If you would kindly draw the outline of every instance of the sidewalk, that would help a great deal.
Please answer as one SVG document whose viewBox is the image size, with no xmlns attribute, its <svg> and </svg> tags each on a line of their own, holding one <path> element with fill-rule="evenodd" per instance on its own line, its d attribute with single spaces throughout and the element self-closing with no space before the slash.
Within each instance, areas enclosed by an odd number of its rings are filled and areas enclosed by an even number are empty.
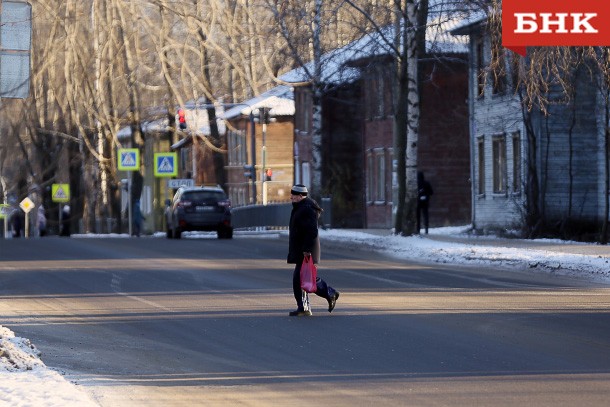
<svg viewBox="0 0 610 407">
<path fill-rule="evenodd" d="M 477 266 L 499 267 L 524 271 L 543 272 L 599 282 L 605 284 L 610 283 L 610 246 L 551 239 L 539 239 L 533 240 L 500 238 L 492 236 L 475 236 L 468 234 L 469 226 L 456 227 L 432 228 L 427 235 L 401 236 L 393 235 L 389 229 L 329 229 L 320 231 L 321 238 L 339 245 L 347 250 L 371 250 L 381 252 L 393 257 L 417 262 Z"/>
<path fill-rule="evenodd" d="M 493 236 L 477 236 L 464 233 L 448 233 L 442 230 L 448 228 L 438 228 L 436 229 L 431 229 L 429 234 L 419 236 L 422 238 L 442 242 L 482 246 L 489 246 L 494 247 L 535 249 L 567 254 L 597 255 L 604 256 L 610 256 L 610 245 L 602 245 L 594 243 L 588 243 L 569 241 L 564 241 L 557 239 L 521 239 L 501 238 Z M 387 229 L 349 229 L 349 231 L 366 233 L 377 236 L 392 236 L 392 231 Z"/>
</svg>

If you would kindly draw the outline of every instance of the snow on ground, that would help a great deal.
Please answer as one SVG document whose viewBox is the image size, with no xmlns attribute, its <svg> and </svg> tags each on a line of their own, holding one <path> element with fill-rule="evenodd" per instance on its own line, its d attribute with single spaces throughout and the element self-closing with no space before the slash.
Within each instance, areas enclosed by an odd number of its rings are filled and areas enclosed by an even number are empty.
<svg viewBox="0 0 610 407">
<path fill-rule="evenodd" d="M 16 337 L 12 331 L 0 325 L 0 406 L 29 407 L 43 406 L 48 407 L 79 407 L 96 406 L 86 394 L 74 385 L 66 380 L 58 373 L 47 368 L 40 358 L 40 351 L 27 339 Z"/>
<path fill-rule="evenodd" d="M 532 241 L 495 239 L 490 237 L 478 238 L 467 234 L 469 227 L 457 227 L 432 229 L 427 237 L 402 237 L 391 235 L 390 231 L 320 230 L 322 241 L 331 241 L 335 244 L 345 244 L 346 250 L 356 250 L 364 247 L 400 258 L 425 262 L 489 266 L 533 270 L 593 279 L 606 283 L 610 282 L 610 248 L 606 247 L 554 240 L 536 240 Z M 16 337 L 12 331 L 0 325 L 0 406 L 47 407 L 84 407 L 96 405 L 83 391 L 63 378 L 59 373 L 46 367 L 37 348 L 27 339 Z M 276 238 L 280 235 L 286 235 L 287 231 L 257 232 L 235 232 L 235 238 L 256 236 L 260 238 Z M 216 239 L 216 233 L 185 233 L 184 239 Z M 72 238 L 99 238 L 101 235 L 73 235 Z M 127 234 L 102 236 L 113 238 L 127 238 Z M 165 233 L 156 233 L 152 238 L 165 238 Z"/>
<path fill-rule="evenodd" d="M 356 244 L 399 258 L 423 262 L 489 266 L 519 269 L 530 269 L 562 275 L 589 279 L 610 283 L 610 247 L 590 244 L 549 239 L 528 240 L 514 239 L 501 239 L 487 236 L 483 237 L 472 236 L 467 234 L 469 227 L 447 227 L 429 230 L 431 234 L 425 237 L 417 236 L 406 237 L 391 235 L 389 231 L 384 235 L 372 235 L 368 233 L 355 231 L 344 231 L 340 229 L 321 231 L 321 237 L 338 242 L 344 242 L 352 247 Z"/>
</svg>

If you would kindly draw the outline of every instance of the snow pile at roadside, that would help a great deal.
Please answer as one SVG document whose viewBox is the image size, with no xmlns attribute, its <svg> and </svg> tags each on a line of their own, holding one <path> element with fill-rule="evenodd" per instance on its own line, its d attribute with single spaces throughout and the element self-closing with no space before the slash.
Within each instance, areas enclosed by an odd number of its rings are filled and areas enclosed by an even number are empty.
<svg viewBox="0 0 610 407">
<path fill-rule="evenodd" d="M 360 245 L 381 253 L 385 253 L 397 258 L 423 262 L 470 265 L 476 265 L 524 269 L 606 281 L 610 280 L 610 256 L 578 254 L 558 251 L 545 250 L 539 246 L 523 247 L 504 247 L 500 245 L 480 243 L 475 245 L 471 242 L 477 238 L 465 238 L 459 242 L 451 242 L 416 236 L 406 237 L 393 235 L 379 236 L 363 232 L 339 230 L 320 230 L 320 236 L 330 241 L 345 243 L 347 248 L 354 249 Z M 434 230 L 434 234 L 455 236 L 460 234 L 459 228 L 439 228 Z M 570 244 L 577 245 L 578 243 L 545 240 L 547 241 L 536 240 L 536 242 L 554 244 Z"/>
<path fill-rule="evenodd" d="M 41 406 L 50 407 L 79 407 L 96 406 L 85 393 L 66 380 L 58 373 L 47 368 L 40 358 L 40 351 L 27 339 L 16 337 L 11 330 L 0 325 L 0 406 L 25 407 Z"/>
<path fill-rule="evenodd" d="M 16 337 L 12 331 L 4 327 L 0 326 L 0 372 L 10 371 L 8 372 L 31 370 L 36 367 L 45 366 L 40 359 L 40 353 L 36 347 L 27 339 Z"/>
</svg>

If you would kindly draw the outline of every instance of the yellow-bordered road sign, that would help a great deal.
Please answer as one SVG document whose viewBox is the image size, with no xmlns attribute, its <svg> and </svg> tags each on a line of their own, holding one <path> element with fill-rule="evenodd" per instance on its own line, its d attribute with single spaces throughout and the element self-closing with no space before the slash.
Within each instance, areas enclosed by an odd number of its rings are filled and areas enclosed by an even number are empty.
<svg viewBox="0 0 610 407">
<path fill-rule="evenodd" d="M 140 156 L 139 149 L 135 148 L 123 148 L 118 150 L 118 169 L 121 171 L 134 171 L 139 170 Z"/>
<path fill-rule="evenodd" d="M 0 219 L 7 218 L 10 213 L 10 205 L 8 204 L 0 204 Z"/>
<path fill-rule="evenodd" d="M 35 206 L 34 202 L 28 197 L 26 197 L 21 201 L 19 205 L 21 208 L 25 213 L 29 213 Z"/>
<path fill-rule="evenodd" d="M 70 198 L 70 184 L 52 184 L 52 202 L 58 202 L 62 203 L 69 202 Z"/>
<path fill-rule="evenodd" d="M 177 166 L 177 152 L 171 152 L 169 153 L 154 153 L 154 164 L 155 162 L 154 173 L 155 177 L 168 177 L 177 176 L 178 171 Z"/>
</svg>

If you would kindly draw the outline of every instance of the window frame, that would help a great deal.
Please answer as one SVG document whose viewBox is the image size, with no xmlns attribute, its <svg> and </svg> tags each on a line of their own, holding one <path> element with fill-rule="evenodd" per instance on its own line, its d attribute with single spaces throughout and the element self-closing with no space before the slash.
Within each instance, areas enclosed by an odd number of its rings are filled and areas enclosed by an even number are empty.
<svg viewBox="0 0 610 407">
<path fill-rule="evenodd" d="M 478 162 L 477 195 L 480 197 L 485 197 L 485 141 L 484 136 L 479 136 L 477 139 L 477 156 Z"/>
<path fill-rule="evenodd" d="M 493 53 L 497 54 L 497 65 L 493 71 L 492 86 L 492 95 L 502 95 L 506 93 L 507 87 L 506 62 L 505 53 L 503 48 L 493 51 Z"/>
<path fill-rule="evenodd" d="M 384 203 L 387 201 L 386 194 L 387 196 L 386 187 L 386 158 L 385 149 L 379 149 L 374 151 L 376 176 L 375 181 L 375 201 Z"/>
<path fill-rule="evenodd" d="M 512 171 L 512 194 L 520 194 L 522 189 L 522 184 L 521 180 L 522 172 L 522 164 L 521 141 L 521 135 L 519 131 L 517 131 L 512 133 L 511 137 L 512 141 L 512 160 L 513 164 Z"/>
<path fill-rule="evenodd" d="M 476 64 L 476 68 L 475 72 L 477 76 L 475 83 L 476 83 L 476 87 L 475 92 L 477 98 L 483 98 L 485 93 L 486 72 L 484 55 L 485 51 L 485 44 L 483 38 L 478 38 L 475 42 L 475 48 Z"/>
<path fill-rule="evenodd" d="M 507 184 L 507 154 L 506 137 L 505 133 L 500 135 L 496 135 L 492 137 L 492 190 L 494 195 L 506 195 L 508 191 Z"/>
</svg>

